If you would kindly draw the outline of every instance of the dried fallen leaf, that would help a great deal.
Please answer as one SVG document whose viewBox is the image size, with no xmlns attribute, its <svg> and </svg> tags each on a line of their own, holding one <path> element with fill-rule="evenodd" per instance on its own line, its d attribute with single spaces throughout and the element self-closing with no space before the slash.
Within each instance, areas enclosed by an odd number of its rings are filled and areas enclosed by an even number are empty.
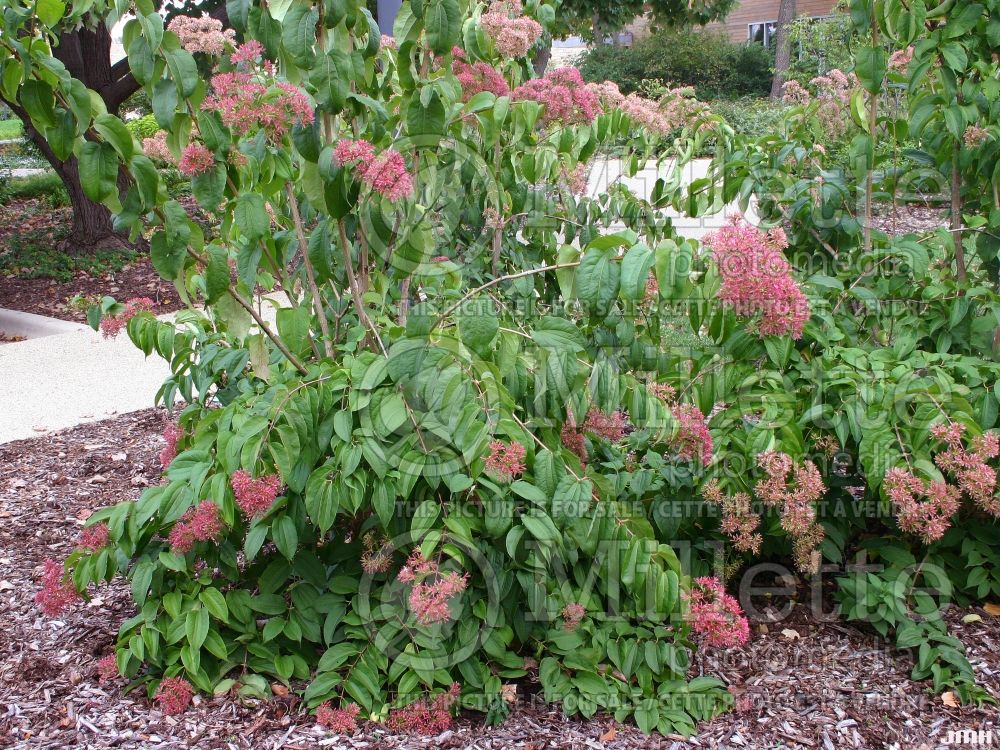
<svg viewBox="0 0 1000 750">
<path fill-rule="evenodd" d="M 948 691 L 941 694 L 941 699 L 943 703 L 947 706 L 952 707 L 958 707 L 960 704 L 954 692 Z"/>
<path fill-rule="evenodd" d="M 793 640 L 801 638 L 801 636 L 799 632 L 795 630 L 786 628 L 781 631 L 781 633 L 786 639 Z"/>
<path fill-rule="evenodd" d="M 614 740 L 616 736 L 617 732 L 616 727 L 612 725 L 607 732 L 600 735 L 598 739 L 602 742 L 610 742 Z"/>
<path fill-rule="evenodd" d="M 985 604 L 983 608 L 989 614 L 993 616 L 1000 616 L 1000 604 L 991 602 Z"/>
<path fill-rule="evenodd" d="M 962 617 L 962 622 L 967 624 L 982 621 L 982 617 L 977 614 L 969 614 Z"/>
<path fill-rule="evenodd" d="M 501 695 L 504 701 L 509 704 L 515 703 L 517 699 L 517 686 L 514 684 L 504 684 L 501 688 Z"/>
<path fill-rule="evenodd" d="M 275 695 L 282 696 L 288 695 L 289 689 L 284 685 L 280 683 L 273 683 L 271 686 L 271 690 Z"/>
</svg>

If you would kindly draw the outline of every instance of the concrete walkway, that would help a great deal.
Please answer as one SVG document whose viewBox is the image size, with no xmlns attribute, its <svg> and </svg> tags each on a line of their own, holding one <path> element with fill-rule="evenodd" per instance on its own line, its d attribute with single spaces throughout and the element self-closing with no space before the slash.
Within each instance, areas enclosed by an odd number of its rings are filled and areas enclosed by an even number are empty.
<svg viewBox="0 0 1000 750">
<path fill-rule="evenodd" d="M 87 326 L 4 310 L 0 310 L 0 329 L 11 335 L 34 336 L 26 341 L 0 344 L 0 443 L 18 440 L 152 406 L 156 392 L 169 373 L 168 364 L 155 355 L 147 360 L 123 332 L 117 339 L 106 339 Z"/>
</svg>

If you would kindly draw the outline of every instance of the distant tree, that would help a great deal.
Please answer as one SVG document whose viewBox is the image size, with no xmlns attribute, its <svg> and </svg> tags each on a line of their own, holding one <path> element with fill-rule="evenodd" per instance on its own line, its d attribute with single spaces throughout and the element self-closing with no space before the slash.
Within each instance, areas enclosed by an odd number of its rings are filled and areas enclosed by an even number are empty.
<svg viewBox="0 0 1000 750">
<path fill-rule="evenodd" d="M 775 71 L 770 96 L 773 101 L 780 98 L 791 60 L 790 28 L 797 14 L 797 0 L 781 0 L 778 13 L 776 37 L 775 60 Z"/>
<path fill-rule="evenodd" d="M 73 141 L 59 136 L 64 120 L 60 117 L 61 105 L 57 104 L 50 109 L 54 113 L 52 122 L 36 122 L 30 114 L 49 111 L 48 107 L 24 99 L 39 92 L 36 87 L 17 87 L 12 91 L 0 86 L 0 100 L 24 123 L 26 136 L 32 141 L 64 183 L 73 208 L 73 227 L 64 247 L 69 251 L 86 252 L 102 246 L 128 243 L 127 237 L 114 229 L 112 215 L 106 207 L 89 199 L 82 186 L 77 159 L 71 150 L 63 151 L 58 144 Z M 100 97 L 108 113 L 117 115 L 128 98 L 141 88 L 125 59 L 112 63 L 112 29 L 120 17 L 115 3 L 97 1 L 83 17 L 72 15 L 62 18 L 58 43 L 52 55 L 64 65 L 68 74 Z M 170 3 L 153 3 L 157 7 L 163 5 L 168 17 L 180 14 L 190 15 L 210 11 L 214 17 L 225 21 L 225 9 L 220 0 L 183 0 Z M 29 14 L 35 12 L 36 3 L 25 0 L 10 0 L 6 5 L 4 13 Z M 4 67 L 4 50 L 0 46 L 0 68 Z M 46 3 L 45 8 L 54 8 L 53 3 Z"/>
<path fill-rule="evenodd" d="M 569 33 L 578 34 L 598 44 L 602 44 L 605 38 L 620 31 L 637 17 L 649 12 L 655 25 L 674 27 L 702 25 L 725 17 L 736 4 L 736 0 L 612 0 L 564 0 L 557 13 L 557 18 Z"/>
</svg>

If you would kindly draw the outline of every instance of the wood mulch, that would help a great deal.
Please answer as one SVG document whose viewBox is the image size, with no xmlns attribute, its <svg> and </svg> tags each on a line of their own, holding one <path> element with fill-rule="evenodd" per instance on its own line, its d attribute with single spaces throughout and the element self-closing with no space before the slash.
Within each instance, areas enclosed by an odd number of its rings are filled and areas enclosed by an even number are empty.
<svg viewBox="0 0 1000 750">
<path fill-rule="evenodd" d="M 371 723 L 351 738 L 336 737 L 318 727 L 291 694 L 265 702 L 244 702 L 234 697 L 202 698 L 181 717 L 165 717 L 140 691 L 123 696 L 120 685 L 100 685 L 95 662 L 111 650 L 117 627 L 133 610 L 126 587 L 119 583 L 99 589 L 93 599 L 59 621 L 44 619 L 31 601 L 44 558 L 62 559 L 70 552 L 83 520 L 99 506 L 137 497 L 143 488 L 159 481 L 157 454 L 166 417 L 162 411 L 145 410 L 42 437 L 0 445 L 0 696 L 0 747 L 35 748 L 263 748 L 401 748 L 559 749 L 612 748 L 941 748 L 950 729 L 1000 730 L 996 710 L 951 706 L 908 679 L 909 661 L 871 635 L 839 622 L 819 622 L 797 604 L 790 618 L 778 623 L 756 623 L 748 646 L 721 652 L 700 652 L 693 671 L 722 676 L 736 697 L 736 710 L 701 726 L 695 738 L 643 736 L 632 726 L 616 726 L 608 716 L 584 721 L 564 718 L 558 709 L 538 702 L 536 686 L 522 685 L 518 691 L 523 697 L 506 723 L 490 729 L 473 715 L 460 717 L 453 730 L 434 738 L 392 736 Z M 953 613 L 956 634 L 969 646 L 969 656 L 983 685 L 1000 695 L 1000 619 L 977 609 L 980 619 L 963 624 L 961 611 Z"/>
</svg>

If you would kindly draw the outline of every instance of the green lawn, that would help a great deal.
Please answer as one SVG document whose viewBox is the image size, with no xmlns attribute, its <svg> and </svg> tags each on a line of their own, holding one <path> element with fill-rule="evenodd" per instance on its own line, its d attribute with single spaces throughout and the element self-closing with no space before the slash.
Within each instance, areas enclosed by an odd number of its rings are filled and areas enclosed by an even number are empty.
<svg viewBox="0 0 1000 750">
<path fill-rule="evenodd" d="M 22 134 L 22 124 L 20 120 L 13 119 L 11 120 L 0 120 L 0 140 L 6 140 L 20 137 Z"/>
</svg>

